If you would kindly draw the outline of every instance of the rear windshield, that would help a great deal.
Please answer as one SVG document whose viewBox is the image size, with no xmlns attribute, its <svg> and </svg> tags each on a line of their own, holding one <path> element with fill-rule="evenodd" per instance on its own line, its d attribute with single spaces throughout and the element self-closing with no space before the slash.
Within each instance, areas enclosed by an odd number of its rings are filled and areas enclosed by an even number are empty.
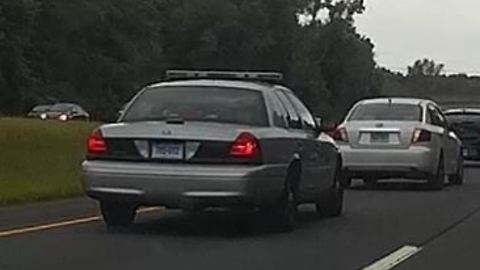
<svg viewBox="0 0 480 270">
<path fill-rule="evenodd" d="M 364 104 L 356 107 L 356 108 L 349 118 L 350 121 L 373 121 L 377 120 L 384 121 L 421 121 L 422 117 L 422 111 L 421 107 L 417 105 L 407 104 Z"/>
<path fill-rule="evenodd" d="M 470 113 L 450 113 L 452 114 L 447 114 L 445 115 L 449 124 L 456 125 L 454 124 L 467 125 L 472 124 L 480 126 L 480 114 Z"/>
<path fill-rule="evenodd" d="M 268 121 L 267 114 L 262 92 L 256 91 L 232 88 L 210 87 L 161 87 L 144 91 L 133 103 L 128 109 L 122 121 L 162 121 L 172 119 L 179 119 L 187 121 L 195 121 L 229 123 L 256 126 L 268 126 Z"/>
</svg>

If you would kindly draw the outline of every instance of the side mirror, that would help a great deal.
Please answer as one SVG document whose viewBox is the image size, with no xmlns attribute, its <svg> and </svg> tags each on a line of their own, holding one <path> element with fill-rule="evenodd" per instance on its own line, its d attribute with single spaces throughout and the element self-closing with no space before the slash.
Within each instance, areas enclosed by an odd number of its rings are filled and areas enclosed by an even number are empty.
<svg viewBox="0 0 480 270">
<path fill-rule="evenodd" d="M 317 134 L 320 135 L 322 133 L 328 132 L 330 130 L 326 127 L 325 126 L 323 120 L 321 117 L 315 117 L 316 129 Z"/>
<path fill-rule="evenodd" d="M 118 110 L 116 116 L 118 118 L 123 114 L 124 110 L 122 109 L 120 110 Z"/>
<path fill-rule="evenodd" d="M 316 125 L 317 128 L 321 128 L 323 126 L 323 122 L 321 117 L 315 117 L 315 121 Z"/>
<path fill-rule="evenodd" d="M 118 119 L 125 111 L 129 103 L 128 101 L 127 103 L 125 103 L 119 108 L 118 108 L 116 116 L 117 116 Z"/>
</svg>

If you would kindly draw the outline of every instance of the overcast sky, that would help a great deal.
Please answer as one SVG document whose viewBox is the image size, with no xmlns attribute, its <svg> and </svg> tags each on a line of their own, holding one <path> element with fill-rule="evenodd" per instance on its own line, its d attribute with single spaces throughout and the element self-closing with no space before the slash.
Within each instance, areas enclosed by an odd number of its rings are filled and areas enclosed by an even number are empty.
<svg viewBox="0 0 480 270">
<path fill-rule="evenodd" d="M 407 66 L 412 64 L 416 59 L 427 57 L 433 59 L 437 62 L 446 64 L 446 73 L 454 73 L 461 72 L 471 74 L 480 74 L 480 0 L 365 0 L 367 11 L 356 18 L 356 23 L 360 32 L 370 37 L 376 45 L 376 58 L 379 65 L 395 70 L 404 72 Z"/>
</svg>

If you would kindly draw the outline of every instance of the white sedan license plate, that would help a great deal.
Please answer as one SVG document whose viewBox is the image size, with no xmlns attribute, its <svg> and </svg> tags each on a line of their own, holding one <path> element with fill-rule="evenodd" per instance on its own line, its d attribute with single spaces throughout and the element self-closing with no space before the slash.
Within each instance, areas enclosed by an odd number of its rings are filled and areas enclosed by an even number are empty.
<svg viewBox="0 0 480 270">
<path fill-rule="evenodd" d="M 389 143 L 389 140 L 390 134 L 385 132 L 374 132 L 376 133 L 371 133 L 370 142 L 373 143 Z"/>
<path fill-rule="evenodd" d="M 155 143 L 153 144 L 152 153 L 152 158 L 156 159 L 175 160 L 180 160 L 184 159 L 184 145 L 179 143 Z"/>
</svg>

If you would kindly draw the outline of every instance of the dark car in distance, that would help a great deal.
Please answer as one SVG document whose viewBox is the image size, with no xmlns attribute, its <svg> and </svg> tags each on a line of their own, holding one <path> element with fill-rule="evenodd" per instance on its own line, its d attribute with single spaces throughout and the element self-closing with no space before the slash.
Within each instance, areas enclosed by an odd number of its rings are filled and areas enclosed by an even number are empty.
<svg viewBox="0 0 480 270">
<path fill-rule="evenodd" d="M 52 119 L 64 121 L 75 120 L 81 120 L 88 121 L 90 120 L 90 116 L 80 105 L 72 103 L 57 103 L 52 105 L 46 113 L 46 119 Z"/>
<path fill-rule="evenodd" d="M 468 108 L 460 108 L 458 109 L 450 109 L 444 112 L 450 127 L 458 136 L 461 140 L 463 149 L 462 151 L 465 159 L 476 160 L 480 160 L 480 109 Z"/>
<path fill-rule="evenodd" d="M 32 108 L 32 109 L 27 115 L 27 117 L 34 118 L 46 119 L 47 117 L 47 113 L 50 109 L 53 106 L 51 105 L 37 105 Z"/>
</svg>

